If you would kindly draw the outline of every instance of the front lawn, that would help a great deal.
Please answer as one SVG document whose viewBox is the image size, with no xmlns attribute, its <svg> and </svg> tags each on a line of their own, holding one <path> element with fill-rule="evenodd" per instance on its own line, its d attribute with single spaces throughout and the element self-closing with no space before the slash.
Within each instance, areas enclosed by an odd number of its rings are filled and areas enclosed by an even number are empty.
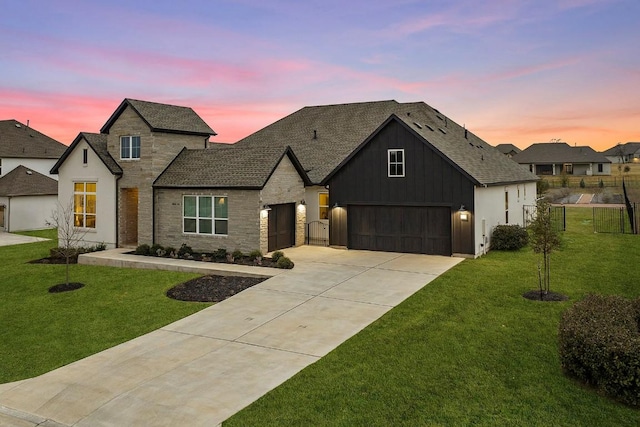
<svg viewBox="0 0 640 427">
<path fill-rule="evenodd" d="M 613 402 L 563 376 L 557 350 L 557 330 L 561 312 L 588 293 L 616 294 L 632 297 L 640 296 L 640 282 L 635 264 L 640 257 L 640 236 L 593 233 L 590 208 L 567 208 L 568 221 L 562 249 L 551 257 L 551 290 L 570 296 L 568 302 L 537 302 L 521 298 L 523 293 L 537 287 L 537 257 L 527 248 L 515 253 L 495 252 L 476 260 L 466 260 L 430 284 L 366 329 L 326 356 L 224 423 L 225 427 L 253 425 L 339 425 L 348 426 L 443 425 L 635 426 L 640 425 L 640 411 Z"/>
<path fill-rule="evenodd" d="M 205 308 L 211 304 L 176 301 L 166 297 L 164 293 L 173 286 L 198 276 L 194 274 L 162 271 L 141 270 L 75 265 L 70 266 L 70 281 L 85 283 L 85 287 L 75 291 L 52 294 L 48 293 L 48 287 L 65 281 L 65 265 L 26 264 L 28 261 L 48 256 L 49 249 L 57 244 L 53 241 L 0 247 L 1 274 L 0 279 L 0 384 L 38 375 L 131 339 Z M 55 238 L 55 232 L 46 230 L 24 234 Z"/>
</svg>

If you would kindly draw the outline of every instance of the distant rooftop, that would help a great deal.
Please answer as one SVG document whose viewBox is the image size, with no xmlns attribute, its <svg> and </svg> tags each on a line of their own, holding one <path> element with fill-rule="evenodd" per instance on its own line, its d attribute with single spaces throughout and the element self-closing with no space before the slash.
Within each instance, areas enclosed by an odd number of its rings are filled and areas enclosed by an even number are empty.
<svg viewBox="0 0 640 427">
<path fill-rule="evenodd" d="M 67 147 L 61 143 L 16 120 L 13 119 L 0 121 L 0 158 L 27 158 L 56 159 L 61 156 Z"/>
</svg>

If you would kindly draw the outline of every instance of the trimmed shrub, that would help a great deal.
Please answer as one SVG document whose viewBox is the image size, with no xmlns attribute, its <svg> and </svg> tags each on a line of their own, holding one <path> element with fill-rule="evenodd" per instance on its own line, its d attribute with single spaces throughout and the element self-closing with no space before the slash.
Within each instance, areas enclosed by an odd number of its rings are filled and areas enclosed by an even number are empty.
<svg viewBox="0 0 640 427">
<path fill-rule="evenodd" d="M 629 405 L 640 406 L 640 299 L 633 301 L 617 296 L 590 295 L 573 305 L 562 314 L 559 330 L 559 351 L 562 368 L 566 374 L 597 388 L 606 394 Z"/>
<path fill-rule="evenodd" d="M 167 256 L 172 256 L 172 254 L 175 256 L 177 256 L 177 252 L 176 248 L 172 247 L 168 246 L 170 247 L 165 247 L 164 250 L 165 251 Z"/>
<path fill-rule="evenodd" d="M 543 194 L 549 190 L 550 186 L 549 182 L 545 179 L 541 179 L 536 182 L 537 192 L 538 196 Z"/>
<path fill-rule="evenodd" d="M 235 249 L 232 253 L 232 257 L 235 259 L 239 259 L 243 257 L 244 255 L 242 251 Z"/>
<path fill-rule="evenodd" d="M 134 254 L 139 255 L 149 255 L 150 253 L 150 246 L 147 244 L 141 244 L 135 249 Z"/>
<path fill-rule="evenodd" d="M 586 186 L 584 179 L 582 178 L 579 184 L 580 188 L 585 188 Z"/>
<path fill-rule="evenodd" d="M 155 256 L 162 256 L 160 255 L 163 251 L 164 252 L 166 253 L 163 247 L 164 246 L 162 246 L 158 244 L 155 244 L 151 246 L 149 251 L 150 255 Z"/>
<path fill-rule="evenodd" d="M 287 257 L 283 256 L 278 258 L 277 264 L 277 268 L 286 269 L 291 269 L 294 267 L 294 263 Z"/>
<path fill-rule="evenodd" d="M 604 188 L 604 184 L 602 179 L 600 179 L 599 184 L 598 183 L 599 188 Z"/>
<path fill-rule="evenodd" d="M 215 259 L 226 259 L 227 254 L 227 250 L 224 248 L 220 248 L 216 250 L 213 255 Z"/>
<path fill-rule="evenodd" d="M 250 252 L 248 256 L 250 261 L 252 261 L 256 260 L 256 258 L 260 257 L 260 259 L 263 255 L 261 251 L 259 250 L 254 250 Z"/>
<path fill-rule="evenodd" d="M 186 255 L 190 255 L 193 253 L 193 249 L 189 246 L 184 243 L 183 243 L 180 248 L 179 248 L 177 253 L 178 257 L 183 257 Z"/>
<path fill-rule="evenodd" d="M 273 262 L 277 262 L 278 260 L 284 256 L 284 253 L 281 251 L 276 251 L 272 253 L 271 258 Z"/>
<path fill-rule="evenodd" d="M 499 225 L 493 228 L 490 245 L 492 250 L 510 250 L 508 251 L 518 250 L 528 245 L 529 237 L 526 229 L 518 225 Z"/>
</svg>

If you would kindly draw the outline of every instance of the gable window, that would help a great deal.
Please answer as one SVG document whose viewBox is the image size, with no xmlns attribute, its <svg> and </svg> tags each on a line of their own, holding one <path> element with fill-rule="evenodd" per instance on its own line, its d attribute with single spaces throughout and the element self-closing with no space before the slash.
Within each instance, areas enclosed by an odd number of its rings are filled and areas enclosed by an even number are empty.
<svg viewBox="0 0 640 427">
<path fill-rule="evenodd" d="M 405 175 L 404 149 L 388 149 L 388 177 L 404 177 Z"/>
<path fill-rule="evenodd" d="M 120 139 L 120 145 L 121 159 L 140 159 L 140 136 L 121 136 Z"/>
<path fill-rule="evenodd" d="M 227 197 L 207 196 L 197 196 L 185 195 L 183 198 L 183 232 L 186 233 L 216 235 L 228 235 L 228 220 Z"/>
<path fill-rule="evenodd" d="M 87 165 L 88 161 L 88 149 L 84 148 L 86 149 L 83 149 L 83 164 L 86 165 Z"/>
<path fill-rule="evenodd" d="M 74 226 L 80 228 L 96 228 L 96 201 L 97 196 L 96 191 L 97 187 L 97 183 L 93 182 L 74 182 Z"/>
<path fill-rule="evenodd" d="M 319 219 L 322 220 L 328 220 L 329 218 L 329 194 L 325 192 L 321 193 L 319 193 L 319 199 L 318 203 L 319 207 Z"/>
</svg>

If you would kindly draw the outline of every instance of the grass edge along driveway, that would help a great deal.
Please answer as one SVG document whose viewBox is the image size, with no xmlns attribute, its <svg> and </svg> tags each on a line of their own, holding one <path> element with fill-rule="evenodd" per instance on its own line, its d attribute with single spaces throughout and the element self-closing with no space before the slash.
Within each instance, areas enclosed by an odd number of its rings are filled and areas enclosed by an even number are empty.
<svg viewBox="0 0 640 427">
<path fill-rule="evenodd" d="M 70 267 L 70 281 L 84 283 L 85 287 L 74 291 L 55 294 L 48 293 L 48 287 L 65 281 L 65 265 L 26 264 L 31 260 L 48 256 L 49 248 L 56 246 L 54 230 L 23 233 L 54 239 L 42 242 L 0 247 L 0 261 L 2 265 L 0 280 L 0 344 L 0 384 L 36 376 L 152 331 L 207 307 L 212 304 L 183 302 L 167 298 L 164 294 L 172 286 L 198 276 L 196 274 L 150 270 L 142 270 L 76 265 Z"/>
<path fill-rule="evenodd" d="M 515 253 L 494 251 L 481 258 L 460 263 L 331 353 L 225 422 L 223 426 L 274 425 L 354 426 L 425 425 L 627 426 L 640 425 L 640 411 L 611 401 L 563 376 L 557 351 L 557 330 L 561 312 L 588 293 L 617 294 L 629 297 L 640 296 L 640 281 L 635 274 L 633 263 L 640 258 L 640 236 L 593 233 L 590 208 L 567 208 L 567 227 L 562 248 L 551 257 L 551 290 L 569 295 L 568 302 L 533 302 L 521 297 L 522 293 L 537 287 L 537 258 L 528 247 Z"/>
</svg>

